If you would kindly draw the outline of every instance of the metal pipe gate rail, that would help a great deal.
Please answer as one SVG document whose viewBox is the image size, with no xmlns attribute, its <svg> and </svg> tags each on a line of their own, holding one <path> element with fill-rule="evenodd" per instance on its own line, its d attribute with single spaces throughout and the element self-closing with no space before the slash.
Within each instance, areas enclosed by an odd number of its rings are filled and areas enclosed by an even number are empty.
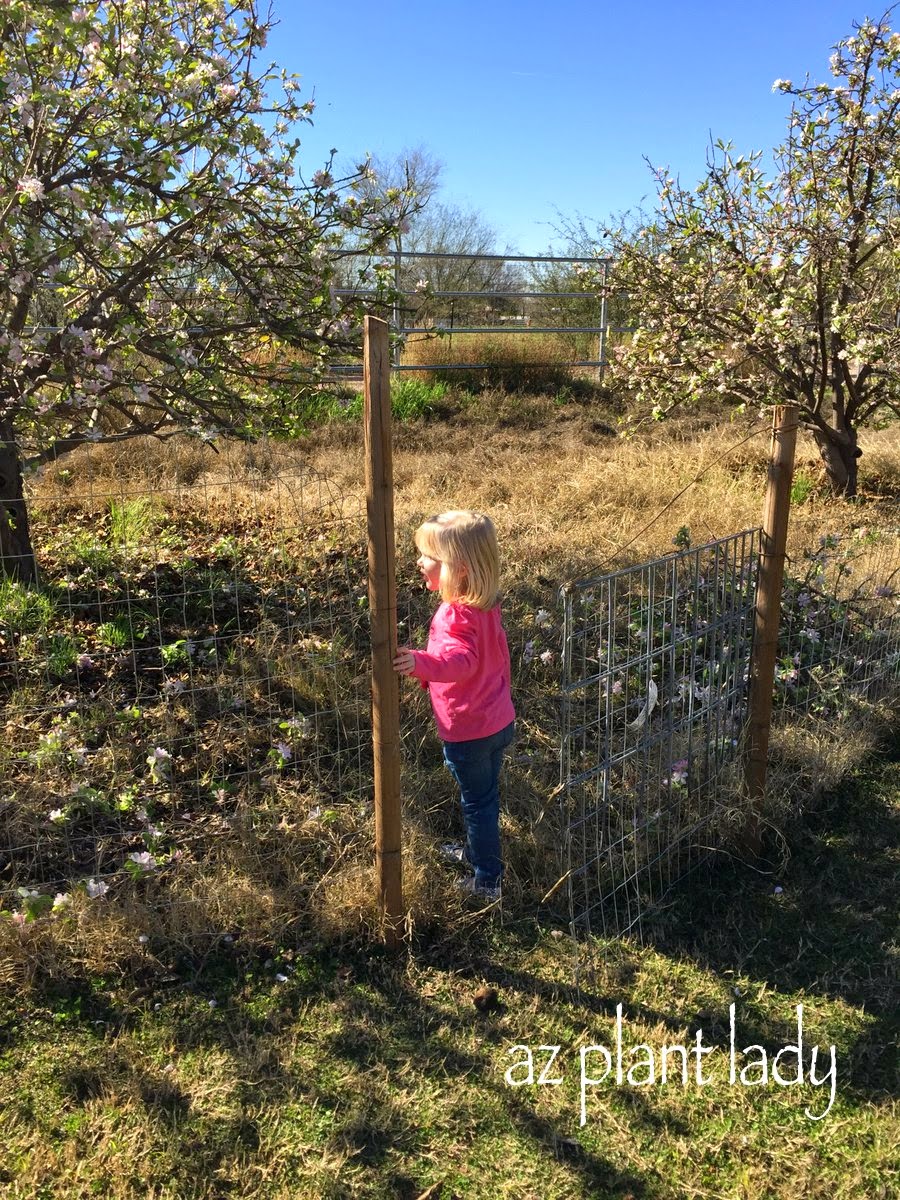
<svg viewBox="0 0 900 1200">
<path fill-rule="evenodd" d="M 392 333 L 396 336 L 392 369 L 400 371 L 434 369 L 435 363 L 400 362 L 402 339 L 412 334 L 534 334 L 587 335 L 597 337 L 597 358 L 579 359 L 566 364 L 574 368 L 596 368 L 600 381 L 608 362 L 609 334 L 631 332 L 631 327 L 610 323 L 610 293 L 609 282 L 612 260 L 584 257 L 454 253 L 394 250 L 385 253 L 384 260 L 392 265 L 394 299 L 390 311 L 382 314 L 390 319 Z M 578 290 L 540 289 L 533 287 L 485 286 L 475 288 L 441 287 L 426 290 L 428 301 L 448 301 L 446 315 L 425 322 L 419 321 L 417 310 L 423 300 L 423 288 L 404 286 L 403 263 L 421 262 L 423 271 L 431 264 L 456 264 L 485 272 L 493 264 L 499 268 L 504 264 L 528 264 L 539 272 L 543 264 L 600 273 L 591 286 Z M 464 316 L 460 319 L 454 310 L 458 307 L 466 311 L 468 301 L 493 298 L 500 305 L 521 306 L 521 315 L 499 317 L 498 322 L 484 321 L 476 324 Z M 565 308 L 565 301 L 577 305 L 586 301 L 596 310 L 596 322 L 568 324 L 546 321 L 546 303 L 550 299 L 564 302 L 551 313 Z M 382 298 L 379 290 L 354 287 L 337 287 L 334 294 L 365 297 L 376 303 Z M 440 370 L 486 370 L 492 363 L 440 362 Z M 539 321 L 531 323 L 532 302 L 537 302 Z M 353 370 L 351 364 L 333 366 L 332 370 Z"/>
</svg>

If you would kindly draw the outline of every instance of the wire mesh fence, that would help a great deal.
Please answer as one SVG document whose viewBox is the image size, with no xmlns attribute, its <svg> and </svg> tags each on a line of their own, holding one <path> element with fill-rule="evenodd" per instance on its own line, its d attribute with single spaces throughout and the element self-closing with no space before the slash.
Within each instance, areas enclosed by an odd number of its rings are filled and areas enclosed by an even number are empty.
<svg viewBox="0 0 900 1200">
<path fill-rule="evenodd" d="M 128 882 L 158 882 L 157 903 L 181 866 L 214 855 L 259 819 L 306 831 L 301 849 L 321 859 L 329 830 L 348 841 L 370 827 L 372 774 L 369 622 L 364 515 L 325 479 L 307 468 L 278 472 L 260 447 L 245 466 L 227 462 L 183 484 L 130 472 L 49 471 L 29 499 L 43 586 L 28 589 L 7 578 L 0 581 L 0 905 L 23 919 L 69 903 L 73 890 L 97 897 Z M 606 935 L 641 932 L 643 919 L 674 885 L 703 860 L 740 785 L 739 756 L 752 640 L 758 531 L 750 531 L 566 587 L 563 598 L 560 784 L 569 915 L 573 930 Z M 776 688 L 784 715 L 828 714 L 855 700 L 881 697 L 900 680 L 900 535 L 895 528 L 830 538 L 793 564 L 786 579 Z M 421 741 L 430 727 L 422 696 L 404 717 L 404 744 L 423 787 L 436 781 L 423 770 Z M 431 600 L 406 583 L 400 590 L 401 640 L 426 629 Z"/>
<path fill-rule="evenodd" d="M 786 572 L 776 672 L 776 710 L 782 720 L 803 713 L 825 718 L 842 714 L 850 703 L 881 700 L 900 680 L 900 531 L 893 529 L 860 528 L 850 535 L 823 535 L 818 546 L 805 552 Z"/>
<path fill-rule="evenodd" d="M 31 499 L 32 524 L 43 587 L 26 589 L 10 579 L 0 581 L 0 710 L 6 731 L 0 753 L 0 906 L 28 914 L 70 902 L 73 886 L 101 896 L 118 880 L 163 876 L 181 861 L 203 855 L 252 813 L 277 808 L 280 820 L 328 822 L 336 804 L 369 804 L 371 743 L 364 521 L 327 481 L 306 468 L 289 475 L 268 475 L 264 468 L 248 475 L 210 474 L 188 487 L 105 476 L 75 493 L 61 471 Z"/>
<path fill-rule="evenodd" d="M 742 749 L 752 645 L 759 533 L 753 530 L 568 587 L 563 598 L 562 706 L 560 789 L 564 824 L 564 866 L 572 931 L 605 936 L 641 935 L 644 918 L 713 848 L 719 823 L 725 824 L 742 786 Z M 795 558 L 785 576 L 775 681 L 776 719 L 782 722 L 847 716 L 855 706 L 896 696 L 900 681 L 900 531 L 875 528 L 822 537 L 818 546 Z"/>
<path fill-rule="evenodd" d="M 706 855 L 707 832 L 727 792 L 722 782 L 734 773 L 745 715 L 754 611 L 758 530 L 749 531 L 567 587 L 563 594 L 562 711 L 560 792 L 564 813 L 564 858 L 572 932 L 639 936 L 646 913 Z"/>
</svg>

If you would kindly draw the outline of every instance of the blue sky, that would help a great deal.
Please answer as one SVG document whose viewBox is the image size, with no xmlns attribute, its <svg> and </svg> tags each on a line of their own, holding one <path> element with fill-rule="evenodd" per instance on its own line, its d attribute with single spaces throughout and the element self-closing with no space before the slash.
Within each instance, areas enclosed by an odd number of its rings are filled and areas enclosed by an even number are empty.
<svg viewBox="0 0 900 1200">
<path fill-rule="evenodd" d="M 316 94 L 315 125 L 304 133 L 303 171 L 310 175 L 335 146 L 346 163 L 368 153 L 390 156 L 421 145 L 444 164 L 440 198 L 475 209 L 497 230 L 499 246 L 533 254 L 547 250 L 560 214 L 601 219 L 654 199 L 644 156 L 693 183 L 700 177 L 710 136 L 733 141 L 740 151 L 769 149 L 784 137 L 789 100 L 770 91 L 775 78 L 828 78 L 830 47 L 866 16 L 880 17 L 884 8 L 853 8 L 847 0 L 752 0 L 746 6 L 724 0 L 645 0 L 640 4 L 602 0 L 461 0 L 440 4 L 347 1 L 335 7 L 308 0 L 272 0 L 278 26 L 265 52 L 282 66 L 302 76 L 304 98 Z"/>
</svg>

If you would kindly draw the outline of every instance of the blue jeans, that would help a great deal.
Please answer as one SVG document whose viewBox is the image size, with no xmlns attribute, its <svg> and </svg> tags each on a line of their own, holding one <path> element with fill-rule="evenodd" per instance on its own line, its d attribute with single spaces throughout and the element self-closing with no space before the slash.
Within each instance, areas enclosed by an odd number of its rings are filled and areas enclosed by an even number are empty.
<svg viewBox="0 0 900 1200">
<path fill-rule="evenodd" d="M 491 887 L 498 886 L 502 873 L 499 831 L 499 777 L 505 751 L 514 739 L 515 723 L 511 722 L 506 728 L 488 737 L 459 742 L 443 742 L 444 760 L 460 789 L 462 806 L 467 835 L 466 857 L 474 869 L 476 884 Z"/>
</svg>

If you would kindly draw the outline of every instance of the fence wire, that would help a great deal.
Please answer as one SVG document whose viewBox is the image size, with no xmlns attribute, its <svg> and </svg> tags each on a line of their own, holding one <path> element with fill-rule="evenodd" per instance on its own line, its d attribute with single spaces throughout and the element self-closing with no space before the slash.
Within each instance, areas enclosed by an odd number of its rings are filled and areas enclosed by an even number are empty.
<svg viewBox="0 0 900 1200">
<path fill-rule="evenodd" d="M 36 915 L 52 903 L 65 904 L 73 885 L 102 896 L 119 878 L 162 876 L 182 859 L 203 855 L 252 813 L 277 807 L 286 821 L 328 822 L 336 804 L 367 804 L 371 785 L 371 733 L 364 521 L 328 482 L 308 469 L 274 477 L 263 469 L 240 477 L 207 475 L 187 488 L 104 477 L 72 493 L 63 470 L 30 501 L 33 535 L 42 574 L 42 588 L 29 590 L 8 579 L 0 582 L 0 716 L 6 728 L 0 749 L 0 907 Z"/>
<path fill-rule="evenodd" d="M 355 828 L 366 827 L 371 807 L 370 653 L 364 517 L 328 481 L 307 468 L 278 474 L 260 448 L 251 468 L 222 466 L 183 486 L 129 473 L 49 470 L 30 498 L 32 531 L 43 578 L 40 589 L 0 580 L 0 907 L 23 917 L 40 915 L 79 886 L 99 897 L 129 876 L 163 881 L 182 861 L 197 862 L 235 840 L 243 822 L 269 818 L 308 829 L 310 846 L 352 810 Z M 640 934 L 646 913 L 709 854 L 717 818 L 727 812 L 740 785 L 738 763 L 752 640 L 759 531 L 752 530 L 567 587 L 563 591 L 560 787 L 570 923 L 575 933 Z M 894 529 L 830 537 L 788 566 L 775 692 L 783 714 L 828 716 L 858 699 L 878 699 L 900 682 L 900 534 Z M 431 602 L 410 583 L 401 590 L 402 638 L 426 628 Z M 404 736 L 421 769 L 420 723 L 408 720 Z"/>
<path fill-rule="evenodd" d="M 801 713 L 826 718 L 844 714 L 853 702 L 882 700 L 900 681 L 900 530 L 860 528 L 850 535 L 823 535 L 818 546 L 788 564 L 784 587 L 776 679 L 776 714 L 783 720 Z"/>
<path fill-rule="evenodd" d="M 704 832 L 729 794 L 722 781 L 734 770 L 744 721 L 754 616 L 758 530 L 748 531 L 615 573 L 569 585 L 563 592 L 562 718 L 560 787 L 564 827 L 564 858 L 572 932 L 606 936 L 640 935 L 644 914 L 707 855 Z"/>
</svg>

